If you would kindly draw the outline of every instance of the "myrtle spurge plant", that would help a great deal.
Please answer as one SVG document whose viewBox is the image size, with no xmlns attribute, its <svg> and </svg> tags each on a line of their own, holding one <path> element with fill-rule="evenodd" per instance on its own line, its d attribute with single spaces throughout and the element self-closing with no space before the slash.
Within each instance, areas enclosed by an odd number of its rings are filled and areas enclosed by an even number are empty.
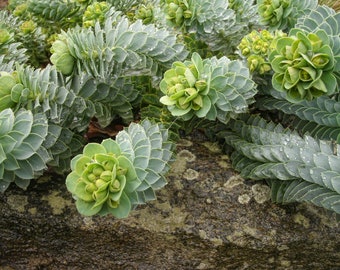
<svg viewBox="0 0 340 270">
<path fill-rule="evenodd" d="M 102 215 L 111 214 L 119 218 L 126 217 L 133 208 L 139 204 L 155 199 L 154 191 L 164 186 L 166 182 L 164 175 L 169 168 L 167 164 L 170 160 L 172 156 L 172 145 L 167 139 L 167 131 L 162 129 L 162 127 L 149 121 L 145 120 L 139 125 L 135 124 L 131 124 L 129 128 L 117 135 L 116 141 L 109 139 L 104 140 L 101 144 L 97 143 L 93 143 L 87 144 L 84 148 L 83 153 L 78 155 L 72 160 L 71 165 L 72 172 L 68 175 L 66 182 L 67 188 L 76 197 L 76 205 L 79 212 L 84 215 L 91 215 L 98 214 Z"/>
<path fill-rule="evenodd" d="M 197 128 L 205 132 L 209 138 L 225 140 L 224 149 L 229 152 L 234 168 L 250 181 L 265 180 L 271 188 L 273 200 L 280 203 L 297 202 L 309 202 L 339 214 L 339 166 L 340 96 L 339 92 L 340 72 L 340 15 L 330 7 L 317 5 L 317 1 L 277 0 L 197 0 L 128 0 L 89 1 L 37 0 L 11 0 L 7 11 L 0 11 L 0 191 L 4 192 L 12 183 L 25 190 L 32 179 L 38 178 L 45 173 L 65 174 L 67 188 L 75 200 L 76 207 L 82 215 L 111 215 L 122 219 L 140 205 L 156 199 L 156 192 L 167 184 L 166 174 L 170 168 L 175 144 L 183 132 L 189 134 Z"/>
<path fill-rule="evenodd" d="M 193 54 L 191 61 L 179 62 L 175 62 L 170 70 L 166 71 L 163 79 L 160 84 L 160 89 L 165 95 L 160 100 L 163 104 L 167 105 L 172 115 L 181 117 L 186 120 L 188 120 L 195 116 L 199 118 L 205 118 L 210 120 L 214 120 L 218 119 L 222 122 L 227 122 L 231 114 L 245 112 L 249 104 L 253 102 L 253 97 L 256 93 L 255 84 L 250 78 L 249 72 L 240 61 L 232 61 L 225 57 L 218 59 L 215 57 L 208 59 L 202 60 L 198 54 Z"/>
</svg>

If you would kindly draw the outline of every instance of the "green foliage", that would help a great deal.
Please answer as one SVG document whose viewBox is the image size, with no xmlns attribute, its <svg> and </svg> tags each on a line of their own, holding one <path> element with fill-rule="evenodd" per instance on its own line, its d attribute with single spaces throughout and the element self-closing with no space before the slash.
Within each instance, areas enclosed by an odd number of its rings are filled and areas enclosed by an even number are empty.
<svg viewBox="0 0 340 270">
<path fill-rule="evenodd" d="M 246 116 L 239 120 L 232 121 L 229 125 L 229 130 L 220 132 L 219 136 L 225 139 L 225 142 L 236 150 L 231 156 L 232 162 L 235 169 L 240 171 L 240 174 L 244 177 L 256 180 L 267 179 L 276 186 L 272 193 L 276 194 L 276 200 L 283 202 L 302 201 L 307 201 L 334 211 L 340 214 L 340 169 L 340 163 L 339 148 L 334 151 L 334 145 L 326 141 L 320 141 L 308 136 L 301 137 L 297 133 L 293 132 L 271 122 L 267 122 L 262 118 L 255 116 Z M 283 181 L 290 181 L 286 183 L 280 183 Z M 300 189 L 296 187 L 300 185 Z"/>
<path fill-rule="evenodd" d="M 240 8 L 240 4 L 234 0 L 230 7 L 227 0 L 217 0 L 213 1 L 203 0 L 198 1 L 190 1 L 189 6 L 192 13 L 190 20 L 187 20 L 186 27 L 186 31 L 190 33 L 196 33 L 197 39 L 206 43 L 213 52 L 221 51 L 224 54 L 228 54 L 232 53 L 236 46 L 244 36 L 253 26 L 258 24 L 257 20 L 257 16 L 253 16 L 255 12 L 255 6 L 253 5 L 253 1 L 243 1 L 244 10 Z M 240 12 L 236 14 L 235 10 Z"/>
<path fill-rule="evenodd" d="M 215 57 L 208 59 L 202 60 L 198 54 L 194 53 L 190 61 L 180 62 L 175 62 L 170 70 L 166 71 L 163 79 L 160 84 L 160 89 L 165 95 L 160 100 L 163 104 L 167 105 L 173 116 L 178 116 L 185 120 L 189 120 L 195 116 L 199 118 L 205 118 L 209 120 L 218 120 L 222 122 L 227 122 L 232 114 L 244 112 L 247 110 L 249 104 L 253 102 L 253 96 L 256 94 L 255 83 L 250 79 L 249 70 L 243 66 L 243 62 L 236 60 L 232 61 L 225 57 L 218 59 Z"/>
<path fill-rule="evenodd" d="M 18 41 L 15 34 L 20 25 L 17 19 L 13 16 L 4 10 L 0 10 L 0 54 L 2 57 L 2 63 L 7 63 L 11 62 L 24 63 L 28 61 L 28 57 L 26 54 L 26 50 L 23 46 L 22 42 Z"/>
<path fill-rule="evenodd" d="M 139 124 L 132 124 L 126 129 L 117 134 L 116 141 L 109 139 L 104 140 L 101 144 L 95 143 L 86 144 L 82 154 L 76 156 L 71 163 L 72 172 L 67 176 L 66 183 L 68 189 L 76 198 L 76 205 L 79 212 L 84 215 L 91 215 L 98 214 L 102 215 L 111 214 L 119 218 L 126 217 L 135 206 L 156 198 L 154 191 L 164 186 L 166 182 L 164 175 L 169 168 L 168 163 L 172 155 L 172 144 L 167 139 L 167 131 L 162 129 L 162 127 L 147 120 L 145 120 Z"/>
<path fill-rule="evenodd" d="M 325 140 L 333 140 L 340 144 L 339 129 L 340 131 L 340 121 L 339 117 L 340 111 L 340 105 L 339 101 L 330 98 L 326 96 L 322 96 L 311 101 L 304 101 L 297 103 L 291 103 L 284 99 L 283 99 L 266 96 L 258 99 L 257 102 L 257 107 L 263 110 L 278 110 L 283 112 L 286 116 L 291 115 L 289 121 L 291 126 L 298 130 L 302 130 L 303 134 L 308 133 L 313 136 Z"/>
<path fill-rule="evenodd" d="M 84 71 L 100 81 L 110 83 L 114 79 L 121 75 L 143 74 L 144 75 L 156 75 L 159 67 L 169 67 L 173 61 L 182 60 L 186 57 L 187 53 L 183 45 L 176 42 L 176 36 L 172 34 L 165 29 L 159 29 L 152 25 L 146 26 L 139 21 L 131 24 L 125 16 L 118 12 L 111 9 L 103 27 L 97 23 L 95 27 L 90 29 L 75 28 L 61 34 L 59 38 L 67 44 L 68 52 L 75 60 L 75 68 L 78 73 Z M 59 57 L 66 54 L 63 48 Z"/>
</svg>

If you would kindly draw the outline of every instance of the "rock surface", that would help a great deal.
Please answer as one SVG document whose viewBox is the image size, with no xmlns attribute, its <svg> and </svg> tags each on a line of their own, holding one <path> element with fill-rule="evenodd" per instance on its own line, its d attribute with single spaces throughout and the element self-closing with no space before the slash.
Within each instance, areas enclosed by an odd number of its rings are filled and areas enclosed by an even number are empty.
<svg viewBox="0 0 340 270">
<path fill-rule="evenodd" d="M 230 168 L 228 156 L 222 153 L 217 145 L 198 139 L 192 140 L 188 138 L 180 141 L 178 148 L 178 157 L 168 175 L 169 184 L 158 192 L 158 200 L 138 208 L 128 218 L 121 220 L 110 217 L 82 217 L 77 213 L 71 196 L 66 190 L 63 179 L 48 174 L 32 184 L 26 192 L 12 186 L 4 195 L 0 195 L 0 269 L 148 269 L 290 269 L 294 270 L 303 269 L 340 269 L 340 250 L 339 225 L 334 216 L 330 216 L 321 209 L 301 204 L 284 206 L 271 203 L 269 199 L 269 188 L 262 182 L 245 181 Z"/>
</svg>

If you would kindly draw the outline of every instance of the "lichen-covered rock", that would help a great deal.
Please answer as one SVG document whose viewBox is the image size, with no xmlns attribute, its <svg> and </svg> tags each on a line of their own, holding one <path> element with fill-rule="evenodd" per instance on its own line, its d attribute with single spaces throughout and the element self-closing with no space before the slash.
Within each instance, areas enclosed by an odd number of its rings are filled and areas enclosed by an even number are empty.
<svg viewBox="0 0 340 270">
<path fill-rule="evenodd" d="M 339 225 L 333 216 L 327 215 L 324 210 L 303 204 L 282 206 L 270 203 L 268 188 L 264 183 L 244 180 L 231 169 L 226 155 L 215 144 L 209 143 L 197 137 L 181 140 L 178 145 L 177 159 L 168 175 L 169 184 L 158 192 L 158 200 L 139 207 L 126 219 L 116 219 L 112 216 L 100 217 L 82 217 L 76 210 L 71 196 L 66 190 L 64 179 L 46 175 L 26 191 L 11 187 L 4 195 L 0 195 L 0 261 L 1 269 L 188 269 L 302 269 L 340 269 L 339 236 Z"/>
</svg>

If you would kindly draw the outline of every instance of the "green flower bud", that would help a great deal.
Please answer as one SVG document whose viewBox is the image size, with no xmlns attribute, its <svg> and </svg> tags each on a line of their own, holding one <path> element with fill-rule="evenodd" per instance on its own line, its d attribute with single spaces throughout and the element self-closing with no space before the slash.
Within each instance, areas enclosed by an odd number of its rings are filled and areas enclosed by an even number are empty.
<svg viewBox="0 0 340 270">
<path fill-rule="evenodd" d="M 188 19 L 192 17 L 192 13 L 189 8 L 187 1 L 181 0 L 171 0 L 166 2 L 165 10 L 166 14 L 166 19 L 170 21 L 177 26 L 181 26 L 186 18 L 187 19 Z"/>
<path fill-rule="evenodd" d="M 115 179 L 115 181 L 114 179 L 110 185 L 109 190 L 110 188 L 110 192 L 116 192 L 120 191 L 120 185 L 121 187 L 119 180 Z"/>
<path fill-rule="evenodd" d="M 97 177 L 101 176 L 102 172 L 104 172 L 104 170 L 101 166 L 97 166 L 94 168 L 93 169 L 92 173 Z"/>
<path fill-rule="evenodd" d="M 58 70 L 65 75 L 69 75 L 72 73 L 75 63 L 75 58 L 71 55 L 67 45 L 66 40 L 56 40 L 52 45 L 51 50 L 52 54 L 50 59 L 52 63 L 56 66 L 57 70 Z"/>
<path fill-rule="evenodd" d="M 100 179 L 101 179 L 107 182 L 112 180 L 112 172 L 110 171 L 103 171 L 100 175 Z"/>
<path fill-rule="evenodd" d="M 87 184 L 85 188 L 86 192 L 90 193 L 91 194 L 97 190 L 99 188 L 95 185 L 97 184 L 91 183 L 89 184 Z"/>
</svg>

